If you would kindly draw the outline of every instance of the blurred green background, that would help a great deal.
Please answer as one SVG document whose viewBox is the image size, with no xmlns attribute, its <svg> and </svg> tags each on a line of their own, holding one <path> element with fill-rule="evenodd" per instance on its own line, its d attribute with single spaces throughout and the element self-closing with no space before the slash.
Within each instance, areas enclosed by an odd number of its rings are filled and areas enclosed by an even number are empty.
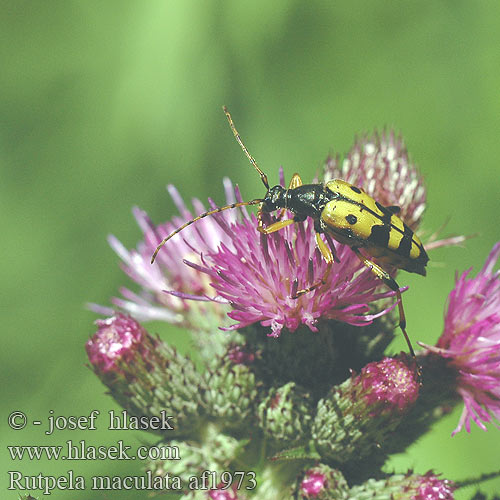
<svg viewBox="0 0 500 500">
<path fill-rule="evenodd" d="M 60 475 L 72 468 L 76 474 L 140 474 L 139 462 L 11 462 L 4 447 L 9 444 L 61 444 L 68 439 L 85 439 L 93 445 L 112 444 L 121 438 L 130 444 L 155 440 L 143 433 L 99 431 L 62 432 L 48 439 L 37 426 L 14 432 L 5 425 L 8 412 L 24 410 L 32 420 L 46 419 L 49 409 L 61 415 L 88 415 L 92 409 L 117 408 L 86 364 L 84 343 L 93 331 L 95 315 L 84 309 L 87 300 L 107 305 L 119 287 L 129 283 L 118 267 L 118 260 L 105 241 L 111 232 L 132 248 L 141 236 L 129 210 L 137 203 L 159 223 L 173 216 L 175 209 L 164 188 L 173 182 L 185 197 L 224 201 L 221 179 L 227 175 L 240 185 L 246 199 L 262 196 L 262 185 L 231 135 L 220 105 L 227 104 L 249 149 L 274 183 L 280 164 L 288 177 L 297 170 L 306 181 L 311 180 L 329 151 L 347 153 L 356 134 L 387 126 L 402 131 L 411 155 L 425 176 L 429 201 L 423 229 L 434 231 L 450 216 L 445 234 L 480 234 L 463 247 L 434 251 L 426 279 L 402 273 L 399 281 L 412 287 L 405 298 L 410 336 L 434 344 L 442 329 L 444 301 L 453 286 L 455 270 L 480 269 L 493 245 L 498 240 L 500 125 L 500 4 L 496 2 L 308 1 L 116 1 L 3 1 L 0 22 L 0 136 L 2 251 L 2 491 L 1 498 L 17 498 L 16 492 L 5 493 L 7 470 Z M 389 466 L 400 472 L 412 467 L 421 474 L 433 468 L 447 478 L 459 480 L 500 468 L 500 431 L 492 427 L 450 437 L 462 409 L 457 409 L 404 455 L 396 457 Z M 52 498 L 71 499 L 148 498 L 145 492 L 58 492 Z M 187 351 L 186 333 L 162 323 L 149 326 Z M 499 478 L 480 487 L 487 492 L 500 492 Z M 474 489 L 458 491 L 456 498 L 470 498 Z M 399 337 L 393 348 L 406 349 Z"/>
</svg>

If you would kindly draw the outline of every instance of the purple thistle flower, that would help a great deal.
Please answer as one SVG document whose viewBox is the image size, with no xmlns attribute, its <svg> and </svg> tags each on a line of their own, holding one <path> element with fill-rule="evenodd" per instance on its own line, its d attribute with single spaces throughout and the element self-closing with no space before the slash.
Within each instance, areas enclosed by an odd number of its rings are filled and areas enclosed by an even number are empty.
<svg viewBox="0 0 500 500">
<path fill-rule="evenodd" d="M 387 358 L 367 364 L 358 375 L 353 375 L 343 383 L 331 389 L 324 398 L 318 402 L 317 411 L 311 430 L 311 435 L 316 449 L 322 458 L 342 463 L 367 457 L 374 452 L 378 454 L 377 448 L 387 441 L 394 439 L 394 431 L 413 407 L 419 395 L 419 387 L 413 362 L 403 355 L 397 358 Z"/>
<path fill-rule="evenodd" d="M 370 324 L 375 318 L 392 310 L 394 304 L 370 315 L 370 303 L 395 295 L 392 291 L 379 292 L 378 288 L 383 284 L 359 260 L 347 245 L 335 244 L 340 263 L 336 263 L 324 284 L 297 299 L 291 298 L 297 291 L 320 281 L 325 274 L 326 263 L 316 245 L 313 221 L 309 220 L 285 228 L 269 235 L 261 235 L 257 230 L 257 217 L 243 212 L 243 219 L 230 224 L 218 215 L 214 217 L 226 234 L 231 236 L 230 244 L 221 241 L 218 251 L 205 254 L 202 259 L 203 264 L 187 263 L 192 267 L 208 275 L 219 300 L 223 299 L 233 307 L 228 316 L 238 322 L 225 330 L 236 330 L 260 321 L 262 326 L 271 328 L 270 336 L 278 337 L 284 327 L 293 333 L 302 324 L 317 332 L 317 322 L 321 319 L 333 319 L 358 326 Z"/>
<path fill-rule="evenodd" d="M 196 326 L 196 318 L 213 318 L 209 323 L 225 330 L 235 330 L 260 322 L 263 327 L 270 327 L 270 336 L 279 337 L 283 328 L 293 332 L 303 324 L 317 332 L 319 321 L 332 319 L 358 326 L 368 325 L 376 318 L 392 310 L 395 304 L 383 303 L 372 309 L 374 302 L 394 296 L 359 260 L 349 247 L 335 242 L 328 235 L 324 236 L 330 246 L 334 245 L 340 262 L 335 263 L 325 283 L 298 298 L 291 298 L 300 290 L 320 282 L 324 276 L 327 266 L 316 244 L 313 220 L 309 219 L 265 236 L 257 231 L 256 215 L 249 216 L 245 209 L 229 210 L 200 220 L 169 241 L 159 252 L 156 265 L 150 266 L 150 258 L 159 242 L 194 215 L 186 207 L 177 191 L 171 185 L 168 189 L 182 215 L 165 224 L 156 227 L 143 211 L 134 208 L 134 214 L 144 234 L 144 241 L 139 243 L 136 250 L 127 250 L 115 237 L 110 237 L 110 244 L 122 259 L 125 272 L 142 287 L 139 294 L 122 288 L 123 299 L 113 299 L 114 304 L 141 320 L 156 319 Z M 425 204 L 425 191 L 415 168 L 409 163 L 403 143 L 392 134 L 366 139 L 355 146 L 348 159 L 347 180 L 371 186 L 384 186 L 385 191 L 371 192 L 386 204 L 400 203 L 403 213 L 413 214 L 413 226 L 417 225 Z M 227 178 L 225 184 L 227 204 L 242 200 Z M 198 200 L 194 200 L 195 213 L 202 213 L 204 208 Z M 355 160 L 363 151 L 368 156 L 356 164 Z M 236 322 L 229 327 L 226 314 Z M 389 200 L 391 189 L 395 190 L 394 198 Z M 111 313 L 103 308 L 97 308 L 98 312 Z M 368 153 L 377 158 L 369 161 Z M 267 224 L 273 219 L 267 214 Z M 284 186 L 282 170 L 279 175 Z"/>
<path fill-rule="evenodd" d="M 340 167 L 338 158 L 328 157 L 325 164 L 325 181 L 340 178 L 356 186 L 362 187 L 368 194 L 384 206 L 391 206 L 395 205 L 401 208 L 399 215 L 411 229 L 415 230 L 419 225 L 426 206 L 426 191 L 423 180 L 416 167 L 409 159 L 406 147 L 401 136 L 396 136 L 393 130 L 389 132 L 375 133 L 357 140 Z"/>
<path fill-rule="evenodd" d="M 472 420 L 482 429 L 487 430 L 484 424 L 500 420 L 500 271 L 493 272 L 493 268 L 500 255 L 500 241 L 493 248 L 483 268 L 475 278 L 468 278 L 471 268 L 456 279 L 456 285 L 449 295 L 444 330 L 435 347 L 425 346 L 432 352 L 448 360 L 448 366 L 456 372 L 457 393 L 463 398 L 464 407 L 458 424 L 452 435 L 460 431 L 464 426 L 469 433 Z"/>
<path fill-rule="evenodd" d="M 303 479 L 299 479 L 295 488 L 296 492 L 293 498 L 304 500 L 315 499 L 321 500 L 332 499 L 345 499 L 350 498 L 349 493 L 349 487 L 343 475 L 339 470 L 331 468 L 324 464 L 319 464 L 305 471 Z"/>
<path fill-rule="evenodd" d="M 86 351 L 93 370 L 103 383 L 109 388 L 111 396 L 126 410 L 136 416 L 157 416 L 168 409 L 175 417 L 175 428 L 168 427 L 171 432 L 186 432 L 196 426 L 202 412 L 202 394 L 207 390 L 202 375 L 197 371 L 193 362 L 157 337 L 152 337 L 135 319 L 118 312 L 115 316 L 102 320 L 97 320 L 98 330 L 86 344 Z"/>
<path fill-rule="evenodd" d="M 113 236 L 109 242 L 123 261 L 123 270 L 142 287 L 142 292 L 138 295 L 127 289 L 121 289 L 124 299 L 113 299 L 114 304 L 141 320 L 162 319 L 169 322 L 196 324 L 190 316 L 191 300 L 202 301 L 205 306 L 204 317 L 208 314 L 214 315 L 223 329 L 234 330 L 259 322 L 266 327 L 271 327 L 271 335 L 277 337 L 283 328 L 293 331 L 303 324 L 316 332 L 319 319 L 333 319 L 359 326 L 370 324 L 375 318 L 392 310 L 394 303 L 369 315 L 371 303 L 395 295 L 392 291 L 378 291 L 382 284 L 359 260 L 347 245 L 336 244 L 336 252 L 341 262 L 335 264 L 325 284 L 297 299 L 291 299 L 297 290 L 307 287 L 321 280 L 326 270 L 326 263 L 316 246 L 314 228 L 311 220 L 291 226 L 267 236 L 258 233 L 256 215 L 249 216 L 244 209 L 227 211 L 200 220 L 169 241 L 160 251 L 155 266 L 150 264 L 151 255 L 160 241 L 192 216 L 173 187 L 168 188 L 182 215 L 165 224 L 155 227 L 144 212 L 135 209 L 134 214 L 144 234 L 144 241 L 139 243 L 136 250 L 128 250 Z M 242 198 L 226 178 L 225 186 L 228 205 Z M 227 315 L 238 323 L 224 328 L 224 317 L 229 305 L 233 308 Z M 204 208 L 199 201 L 193 200 L 197 214 L 203 212 Z M 99 312 L 109 313 L 110 311 L 98 308 Z"/>
</svg>

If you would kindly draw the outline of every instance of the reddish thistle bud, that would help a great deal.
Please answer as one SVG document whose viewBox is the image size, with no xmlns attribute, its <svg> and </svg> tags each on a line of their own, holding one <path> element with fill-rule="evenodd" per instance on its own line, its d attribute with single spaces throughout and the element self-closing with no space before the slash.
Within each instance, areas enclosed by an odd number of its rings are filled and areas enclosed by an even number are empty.
<svg viewBox="0 0 500 500">
<path fill-rule="evenodd" d="M 321 456 L 340 462 L 347 462 L 355 457 L 359 459 L 367 456 L 377 448 L 382 448 L 385 440 L 393 438 L 394 430 L 401 422 L 405 414 L 414 404 L 418 396 L 419 386 L 413 364 L 404 357 L 398 358 L 385 358 L 378 362 L 371 363 L 364 367 L 359 375 L 353 376 L 340 385 L 333 388 L 328 396 L 320 401 L 312 429 L 312 437 Z"/>
</svg>

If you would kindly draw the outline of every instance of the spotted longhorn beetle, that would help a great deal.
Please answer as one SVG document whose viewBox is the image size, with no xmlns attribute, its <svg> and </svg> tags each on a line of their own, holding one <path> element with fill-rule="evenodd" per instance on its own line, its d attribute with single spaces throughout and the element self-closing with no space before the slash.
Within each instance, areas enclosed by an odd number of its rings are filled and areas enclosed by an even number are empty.
<svg viewBox="0 0 500 500">
<path fill-rule="evenodd" d="M 188 226 L 202 218 L 233 208 L 259 204 L 257 229 L 260 233 L 269 234 L 282 229 L 291 224 L 304 221 L 308 217 L 313 218 L 317 245 L 327 264 L 326 270 L 321 280 L 305 289 L 297 291 L 291 298 L 297 298 L 325 284 L 334 262 L 338 260 L 333 243 L 326 244 L 320 235 L 330 236 L 341 244 L 348 245 L 364 265 L 368 268 L 396 294 L 399 311 L 399 326 L 403 333 L 411 355 L 415 360 L 415 354 L 406 330 L 406 322 L 399 285 L 382 266 L 387 265 L 425 276 L 426 272 L 425 267 L 429 259 L 421 241 L 414 233 L 398 216 L 400 209 L 396 206 L 385 207 L 371 197 L 362 189 L 339 179 L 335 179 L 325 183 L 303 184 L 299 174 L 294 174 L 287 189 L 280 185 L 270 187 L 267 178 L 245 146 L 225 105 L 223 109 L 236 140 L 251 163 L 258 173 L 267 191 L 264 198 L 235 203 L 207 211 L 182 225 L 161 241 L 150 260 L 152 264 L 162 246 L 171 238 Z M 262 219 L 262 214 L 271 212 L 281 210 L 277 222 L 265 226 Z M 285 211 L 293 213 L 293 218 L 283 219 Z M 377 263 L 368 258 L 376 258 Z"/>
</svg>

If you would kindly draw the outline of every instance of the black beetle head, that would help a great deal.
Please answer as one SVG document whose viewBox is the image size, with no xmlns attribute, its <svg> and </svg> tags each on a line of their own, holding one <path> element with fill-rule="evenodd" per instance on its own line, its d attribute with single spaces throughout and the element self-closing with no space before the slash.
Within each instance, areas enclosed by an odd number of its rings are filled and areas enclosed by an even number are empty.
<svg viewBox="0 0 500 500">
<path fill-rule="evenodd" d="M 281 208 L 285 208 L 286 204 L 285 195 L 286 189 L 280 185 L 277 185 L 270 188 L 267 193 L 262 203 L 262 212 L 271 212 Z"/>
</svg>

